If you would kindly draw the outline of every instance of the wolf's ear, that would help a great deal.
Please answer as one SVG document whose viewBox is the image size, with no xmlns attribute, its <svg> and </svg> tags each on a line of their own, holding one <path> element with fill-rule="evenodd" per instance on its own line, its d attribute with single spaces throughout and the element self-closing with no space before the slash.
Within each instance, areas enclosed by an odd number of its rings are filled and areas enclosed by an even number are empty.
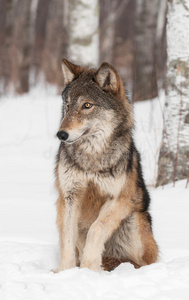
<svg viewBox="0 0 189 300">
<path fill-rule="evenodd" d="M 80 72 L 80 66 L 78 66 L 70 62 L 65 59 L 62 59 L 62 69 L 64 77 L 65 83 L 66 85 L 70 83 L 74 78 L 79 76 Z"/>
<path fill-rule="evenodd" d="M 111 91 L 115 94 L 118 90 L 119 86 L 119 77 L 117 73 L 111 65 L 105 62 L 104 61 L 100 67 L 97 72 L 96 76 L 96 80 L 99 85 L 102 89 L 107 91 Z"/>
</svg>

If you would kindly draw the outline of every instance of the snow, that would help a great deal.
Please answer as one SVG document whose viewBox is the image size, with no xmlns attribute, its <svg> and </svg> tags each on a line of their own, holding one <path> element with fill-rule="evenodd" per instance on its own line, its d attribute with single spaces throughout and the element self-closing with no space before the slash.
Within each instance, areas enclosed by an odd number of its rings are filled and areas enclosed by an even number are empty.
<svg viewBox="0 0 189 300">
<path fill-rule="evenodd" d="M 158 157 L 160 149 L 163 127 L 163 109 L 165 100 L 165 96 L 164 91 L 160 91 L 159 97 L 155 98 L 151 100 L 140 102 L 134 105 L 135 128 L 134 135 L 135 140 L 138 150 L 140 151 L 144 173 L 145 180 L 148 185 L 155 186 L 158 167 Z"/>
<path fill-rule="evenodd" d="M 54 299 L 59 300 L 86 299 L 115 300 L 129 299 L 133 300 L 150 299 L 189 299 L 189 239 L 188 235 L 189 221 L 188 215 L 189 209 L 189 188 L 185 188 L 186 184 L 185 180 L 176 183 L 175 189 L 171 184 L 162 188 L 150 189 L 152 198 L 151 211 L 153 218 L 153 231 L 160 249 L 160 258 L 158 263 L 136 270 L 131 264 L 122 264 L 111 273 L 102 271 L 98 273 L 85 269 L 74 268 L 60 273 L 55 274 L 50 270 L 58 268 L 58 235 L 55 224 L 56 214 L 56 193 L 53 187 L 54 178 L 53 173 L 55 156 L 59 142 L 55 136 L 60 120 L 61 97 L 57 96 L 54 89 L 45 90 L 36 88 L 32 90 L 30 94 L 18 97 L 12 96 L 1 98 L 0 105 L 0 257 L 0 299 L 7 300 Z M 150 185 L 154 182 L 149 179 L 154 177 L 157 155 L 161 138 L 162 121 L 161 114 L 161 106 L 164 101 L 160 98 L 150 102 L 135 104 L 136 133 L 135 138 L 142 154 L 145 177 Z"/>
</svg>

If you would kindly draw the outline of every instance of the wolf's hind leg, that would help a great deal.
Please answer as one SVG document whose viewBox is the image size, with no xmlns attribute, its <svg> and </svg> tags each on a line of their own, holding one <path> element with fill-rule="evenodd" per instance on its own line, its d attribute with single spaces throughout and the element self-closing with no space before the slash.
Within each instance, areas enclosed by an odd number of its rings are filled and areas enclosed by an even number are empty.
<svg viewBox="0 0 189 300">
<path fill-rule="evenodd" d="M 148 265 L 157 262 L 158 258 L 158 248 L 153 236 L 150 223 L 147 212 L 143 212 L 145 213 L 135 213 L 136 223 L 136 224 L 135 228 L 131 237 L 131 242 L 132 248 L 131 246 L 130 256 L 132 260 L 140 266 Z"/>
<path fill-rule="evenodd" d="M 144 252 L 143 250 L 142 261 L 142 265 L 148 265 L 157 262 L 158 258 L 159 250 L 158 252 L 158 247 L 153 236 L 149 220 L 148 218 L 149 214 L 147 213 L 139 213 L 138 220 L 139 218 L 139 230 L 143 246 Z"/>
<path fill-rule="evenodd" d="M 108 259 L 104 259 L 103 267 L 107 270 L 110 270 L 116 267 L 123 262 L 130 262 L 136 268 L 156 262 L 158 258 L 158 248 L 152 234 L 148 214 L 147 212 L 141 213 L 135 212 L 122 222 L 117 230 L 113 234 L 106 244 L 104 253 L 104 257 L 108 257 Z"/>
</svg>

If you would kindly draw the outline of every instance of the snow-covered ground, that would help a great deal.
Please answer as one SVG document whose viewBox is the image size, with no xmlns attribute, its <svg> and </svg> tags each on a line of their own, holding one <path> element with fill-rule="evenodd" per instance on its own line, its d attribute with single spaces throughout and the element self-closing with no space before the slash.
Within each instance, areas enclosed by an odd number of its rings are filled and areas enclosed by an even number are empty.
<svg viewBox="0 0 189 300">
<path fill-rule="evenodd" d="M 156 189 L 151 188 L 151 213 L 153 217 L 153 224 L 154 234 L 160 249 L 160 261 L 153 265 L 147 266 L 137 270 L 130 264 L 122 264 L 111 273 L 105 272 L 96 273 L 89 270 L 75 268 L 56 274 L 50 271 L 58 266 L 58 236 L 55 224 L 56 212 L 55 206 L 56 194 L 53 188 L 53 176 L 54 160 L 59 142 L 55 136 L 60 119 L 61 97 L 55 96 L 55 90 L 50 89 L 45 92 L 41 89 L 33 89 L 30 94 L 20 97 L 5 97 L 0 100 L 0 300 L 13 300 L 62 299 L 66 300 L 79 299 L 121 300 L 129 299 L 133 300 L 146 299 L 189 299 L 189 236 L 188 232 L 189 224 L 189 188 L 185 189 L 186 181 L 179 181 L 174 189 L 171 184 L 165 187 Z M 163 99 L 156 99 L 152 102 L 138 103 L 135 107 L 136 130 L 135 138 L 142 155 L 145 177 L 150 186 L 154 184 L 159 145 L 161 140 L 162 122 L 161 106 L 163 105 Z"/>
</svg>

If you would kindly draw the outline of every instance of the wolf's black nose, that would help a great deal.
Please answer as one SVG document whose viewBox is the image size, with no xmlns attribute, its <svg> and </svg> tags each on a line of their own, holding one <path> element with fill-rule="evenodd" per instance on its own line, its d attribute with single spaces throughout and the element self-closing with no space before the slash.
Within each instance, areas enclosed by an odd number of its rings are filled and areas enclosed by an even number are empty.
<svg viewBox="0 0 189 300">
<path fill-rule="evenodd" d="M 68 139 L 69 134 L 65 131 L 62 130 L 57 132 L 57 136 L 60 140 L 64 141 Z"/>
</svg>

